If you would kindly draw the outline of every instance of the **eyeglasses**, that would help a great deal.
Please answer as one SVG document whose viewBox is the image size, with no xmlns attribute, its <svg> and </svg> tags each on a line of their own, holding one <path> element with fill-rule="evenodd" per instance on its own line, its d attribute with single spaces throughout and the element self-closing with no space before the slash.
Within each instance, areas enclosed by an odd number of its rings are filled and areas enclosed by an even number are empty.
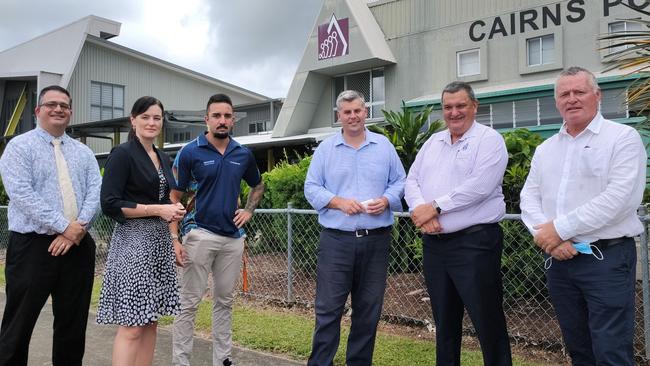
<svg viewBox="0 0 650 366">
<path fill-rule="evenodd" d="M 58 107 L 57 106 L 61 108 L 61 110 L 66 111 L 71 109 L 71 107 L 70 105 L 66 103 L 52 102 L 48 102 L 40 105 L 52 110 L 54 110 Z"/>
</svg>

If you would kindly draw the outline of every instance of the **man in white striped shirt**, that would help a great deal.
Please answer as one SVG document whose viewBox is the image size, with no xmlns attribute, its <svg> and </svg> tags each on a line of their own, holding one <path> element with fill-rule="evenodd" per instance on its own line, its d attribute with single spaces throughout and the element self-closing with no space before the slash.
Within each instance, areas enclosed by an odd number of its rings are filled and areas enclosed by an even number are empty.
<svg viewBox="0 0 650 366">
<path fill-rule="evenodd" d="M 502 285 L 500 267 L 503 239 L 503 233 L 498 223 L 506 212 L 501 186 L 508 157 L 503 137 L 496 131 L 475 121 L 478 104 L 470 84 L 454 81 L 445 87 L 442 94 L 443 115 L 448 129 L 432 135 L 420 150 L 408 174 L 405 190 L 405 198 L 409 206 L 413 223 L 423 231 L 423 269 L 436 326 L 436 365 L 460 365 L 460 357 L 463 313 L 466 307 L 477 332 L 486 366 L 507 366 L 512 364 L 510 347 L 502 305 Z"/>
<path fill-rule="evenodd" d="M 635 212 L 641 202 L 646 178 L 646 152 L 639 134 L 631 127 L 604 119 L 598 110 L 601 94 L 595 76 L 587 70 L 579 67 L 572 67 L 560 73 L 555 86 L 556 106 L 565 121 L 559 132 L 538 147 L 533 158 L 529 175 L 521 194 L 522 219 L 534 236 L 535 243 L 551 257 L 547 277 L 547 286 L 573 365 L 634 365 L 633 350 L 634 322 L 634 296 L 636 251 L 633 237 L 641 233 L 644 229 Z"/>
</svg>

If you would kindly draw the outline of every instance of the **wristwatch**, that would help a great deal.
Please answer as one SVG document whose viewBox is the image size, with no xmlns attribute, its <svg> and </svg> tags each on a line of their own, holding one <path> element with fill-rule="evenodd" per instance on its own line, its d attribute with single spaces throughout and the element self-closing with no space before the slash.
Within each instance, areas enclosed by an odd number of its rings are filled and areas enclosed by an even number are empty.
<svg viewBox="0 0 650 366">
<path fill-rule="evenodd" d="M 436 211 L 439 216 L 441 213 L 441 209 L 438 205 L 436 201 L 434 201 L 436 200 L 432 201 L 432 205 Z"/>
</svg>

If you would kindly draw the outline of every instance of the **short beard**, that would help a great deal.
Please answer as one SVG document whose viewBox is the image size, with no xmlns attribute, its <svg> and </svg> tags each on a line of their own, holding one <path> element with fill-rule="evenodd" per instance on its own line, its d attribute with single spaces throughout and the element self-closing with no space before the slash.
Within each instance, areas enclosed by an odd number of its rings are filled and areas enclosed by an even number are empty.
<svg viewBox="0 0 650 366">
<path fill-rule="evenodd" d="M 229 133 L 227 132 L 213 132 L 212 134 L 214 138 L 221 139 L 221 140 L 226 139 L 229 137 Z"/>
</svg>

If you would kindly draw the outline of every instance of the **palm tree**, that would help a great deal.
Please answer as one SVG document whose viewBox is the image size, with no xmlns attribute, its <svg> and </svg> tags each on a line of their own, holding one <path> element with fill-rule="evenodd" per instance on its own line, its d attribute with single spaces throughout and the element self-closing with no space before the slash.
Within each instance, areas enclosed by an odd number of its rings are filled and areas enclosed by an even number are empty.
<svg viewBox="0 0 650 366">
<path fill-rule="evenodd" d="M 627 100 L 628 105 L 638 111 L 639 116 L 646 116 L 645 120 L 637 124 L 636 128 L 645 140 L 650 140 L 650 121 L 647 117 L 650 110 L 650 21 L 637 18 L 632 19 L 624 19 L 624 21 L 641 25 L 642 30 L 635 30 L 610 33 L 602 36 L 598 39 L 608 43 L 600 49 L 613 51 L 604 58 L 612 64 L 604 70 L 609 71 L 616 69 L 627 70 L 629 74 L 635 74 L 639 77 L 628 87 Z M 632 7 L 624 2 L 620 4 L 650 17 L 650 13 L 636 7 Z M 646 189 L 643 202 L 648 201 L 645 197 L 650 191 Z M 647 165 L 650 171 L 650 159 Z M 646 181 L 650 186 L 650 177 Z M 650 146 L 650 142 L 646 146 L 646 150 Z"/>
<path fill-rule="evenodd" d="M 369 130 L 382 134 L 387 137 L 394 146 L 404 167 L 407 172 L 414 161 L 418 151 L 432 134 L 443 128 L 444 124 L 440 120 L 433 121 L 427 125 L 430 115 L 433 111 L 433 107 L 430 106 L 420 111 L 413 111 L 405 106 L 405 102 L 402 100 L 402 111 L 394 111 L 382 110 L 386 120 L 387 124 L 382 126 L 376 125 L 370 126 Z"/>
<path fill-rule="evenodd" d="M 635 74 L 639 77 L 629 86 L 627 94 L 627 102 L 630 106 L 635 108 L 640 115 L 647 115 L 650 109 L 650 21 L 636 18 L 634 19 L 624 19 L 624 21 L 641 25 L 642 30 L 634 30 L 608 33 L 599 37 L 600 40 L 608 43 L 600 49 L 613 51 L 605 57 L 606 61 L 612 63 L 603 71 L 610 71 L 615 69 L 628 71 L 629 74 Z M 650 124 L 647 120 L 637 125 L 640 133 L 650 137 Z M 623 2 L 621 4 L 643 14 L 650 16 L 650 13 L 638 8 L 633 8 Z"/>
</svg>

